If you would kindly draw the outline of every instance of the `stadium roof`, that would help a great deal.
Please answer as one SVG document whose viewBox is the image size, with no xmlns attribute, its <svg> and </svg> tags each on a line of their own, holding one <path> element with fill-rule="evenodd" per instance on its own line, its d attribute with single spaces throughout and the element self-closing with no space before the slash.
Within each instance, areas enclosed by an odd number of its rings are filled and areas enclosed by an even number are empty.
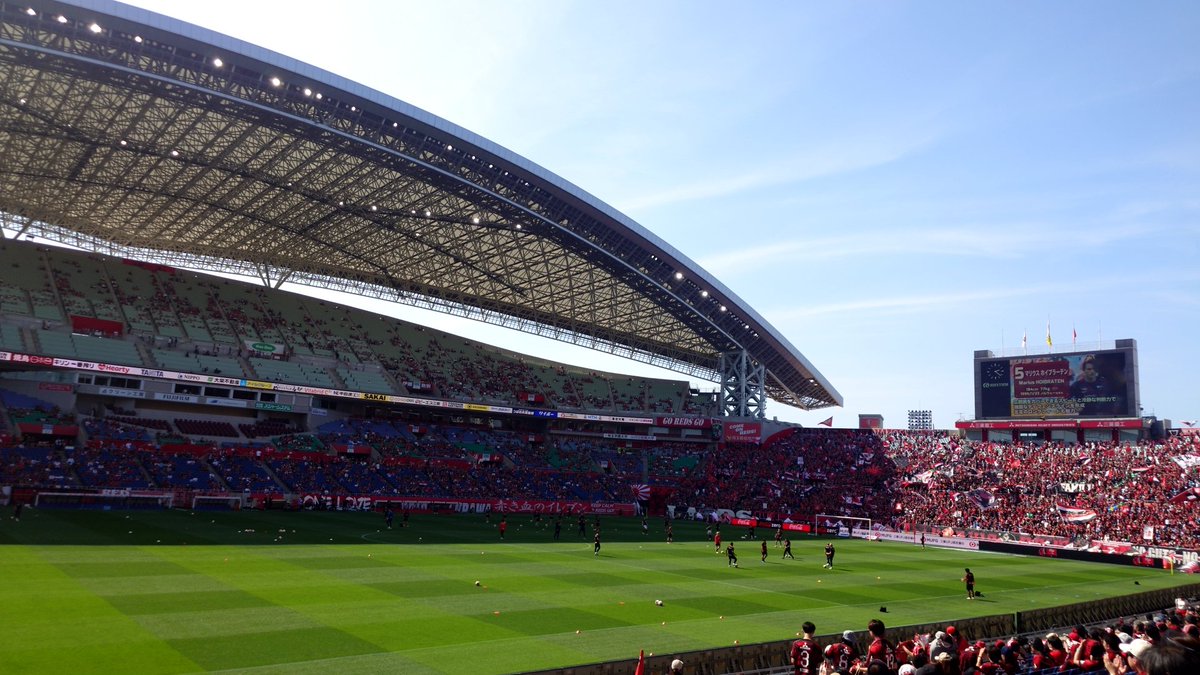
<svg viewBox="0 0 1200 675">
<path fill-rule="evenodd" d="M 268 50 L 152 12 L 102 0 L 0 2 L 0 209 L 8 227 L 81 248 L 173 265 L 252 275 L 277 288 L 283 281 L 333 288 L 488 321 L 718 381 L 718 354 L 743 350 L 764 367 L 766 394 L 775 401 L 807 409 L 841 405 L 842 397 L 793 345 L 725 286 L 657 236 L 581 189 L 495 143 L 385 94 Z"/>
</svg>

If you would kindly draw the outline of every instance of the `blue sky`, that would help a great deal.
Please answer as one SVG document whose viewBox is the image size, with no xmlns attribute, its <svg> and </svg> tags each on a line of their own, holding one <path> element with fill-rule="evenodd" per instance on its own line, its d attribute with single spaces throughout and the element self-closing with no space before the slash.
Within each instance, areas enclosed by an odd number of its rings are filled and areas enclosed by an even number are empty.
<svg viewBox="0 0 1200 675">
<path fill-rule="evenodd" d="M 1144 412 L 1179 421 L 1200 419 L 1200 243 L 1200 4 L 1193 2 L 911 3 L 535 1 L 313 2 L 136 0 L 141 6 L 275 50 L 400 98 L 505 146 L 599 197 L 663 238 L 721 280 L 787 337 L 844 396 L 845 408 L 804 412 L 770 402 L 767 415 L 812 425 L 833 413 L 836 426 L 854 426 L 859 413 L 882 413 L 888 426 L 903 427 L 908 409 L 931 409 L 940 428 L 973 413 L 971 362 L 974 349 L 1019 353 L 1022 333 L 1028 332 L 1031 353 L 1044 349 L 1047 321 L 1059 352 L 1070 346 L 1073 326 L 1082 349 L 1119 338 L 1137 339 Z M 446 317 L 426 320 L 510 348 L 596 366 L 596 358 Z M 606 369 L 642 373 L 640 365 L 602 361 Z"/>
</svg>

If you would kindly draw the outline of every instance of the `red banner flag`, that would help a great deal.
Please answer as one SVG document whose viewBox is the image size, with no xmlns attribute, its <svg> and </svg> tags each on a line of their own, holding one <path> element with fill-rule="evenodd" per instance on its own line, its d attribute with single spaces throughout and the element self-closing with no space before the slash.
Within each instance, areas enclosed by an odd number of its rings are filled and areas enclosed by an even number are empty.
<svg viewBox="0 0 1200 675">
<path fill-rule="evenodd" d="M 833 418 L 832 416 L 819 423 L 819 425 L 825 425 L 823 426 L 831 427 L 833 423 Z"/>
<path fill-rule="evenodd" d="M 634 675 L 645 675 L 644 650 L 640 650 L 638 663 Z"/>
</svg>

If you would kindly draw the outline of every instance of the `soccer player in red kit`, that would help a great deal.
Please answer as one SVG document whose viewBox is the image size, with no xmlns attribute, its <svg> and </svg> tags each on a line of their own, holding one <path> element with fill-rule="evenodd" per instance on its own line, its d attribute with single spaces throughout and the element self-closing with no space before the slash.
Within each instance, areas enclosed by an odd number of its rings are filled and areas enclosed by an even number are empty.
<svg viewBox="0 0 1200 675">
<path fill-rule="evenodd" d="M 868 624 L 867 628 L 873 639 L 867 650 L 868 660 L 879 660 L 884 662 L 889 673 L 896 673 L 899 666 L 894 646 L 885 638 L 886 628 L 883 622 L 877 619 L 872 619 Z"/>
<path fill-rule="evenodd" d="M 821 652 L 819 644 L 814 640 L 815 626 L 811 621 L 802 623 L 802 637 L 793 643 L 790 652 L 790 662 L 794 668 L 794 675 L 817 675 L 820 660 L 819 656 Z"/>
</svg>

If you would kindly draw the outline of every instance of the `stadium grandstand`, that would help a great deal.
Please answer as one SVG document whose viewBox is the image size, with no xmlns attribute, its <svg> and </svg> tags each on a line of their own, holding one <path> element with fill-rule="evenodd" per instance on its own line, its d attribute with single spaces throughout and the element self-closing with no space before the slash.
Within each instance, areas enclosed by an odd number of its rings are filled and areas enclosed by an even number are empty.
<svg viewBox="0 0 1200 675">
<path fill-rule="evenodd" d="M 1035 438 L 964 424 L 958 430 L 808 429 L 766 420 L 767 400 L 811 410 L 842 405 L 842 396 L 790 342 L 724 285 L 667 243 L 588 193 L 496 144 L 384 94 L 252 45 L 116 2 L 0 2 L 0 225 L 0 486 L 14 503 L 80 508 L 445 509 L 466 513 L 538 511 L 675 518 L 813 534 L 953 542 L 1141 558 L 1195 569 L 1200 548 L 1200 434 L 1151 432 L 1134 413 L 1122 433 L 1040 430 Z M 648 363 L 718 384 L 716 396 L 692 389 L 687 381 L 600 371 L 497 348 L 435 329 L 283 289 L 288 282 L 464 316 Z"/>
</svg>

